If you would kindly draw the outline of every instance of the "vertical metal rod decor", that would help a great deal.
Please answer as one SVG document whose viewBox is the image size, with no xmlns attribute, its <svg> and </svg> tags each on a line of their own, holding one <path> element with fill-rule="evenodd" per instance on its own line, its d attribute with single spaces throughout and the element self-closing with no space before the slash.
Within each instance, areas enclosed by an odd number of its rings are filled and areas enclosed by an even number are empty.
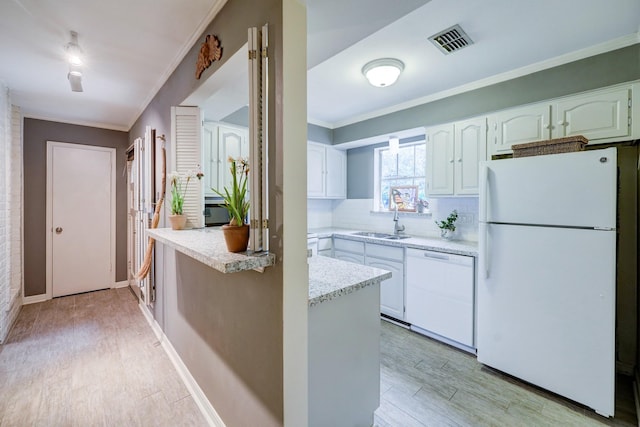
<svg viewBox="0 0 640 427">
<path fill-rule="evenodd" d="M 251 232 L 249 246 L 250 250 L 257 252 L 268 250 L 268 190 L 267 183 L 268 164 L 267 123 L 267 90 L 268 70 L 267 65 L 268 61 L 267 48 L 267 26 L 265 25 L 261 31 L 254 27 L 248 30 L 249 103 L 250 174 L 250 200 L 251 204 L 250 215 L 250 228 Z"/>
<path fill-rule="evenodd" d="M 268 23 L 262 27 L 262 95 L 261 99 L 262 111 L 262 124 L 261 128 L 262 144 L 262 160 L 261 164 L 262 180 L 262 247 L 264 251 L 269 251 L 269 226 L 268 222 L 269 210 L 268 183 L 268 172 L 269 168 L 268 155 L 268 96 L 268 78 L 269 74 L 268 61 Z"/>
</svg>

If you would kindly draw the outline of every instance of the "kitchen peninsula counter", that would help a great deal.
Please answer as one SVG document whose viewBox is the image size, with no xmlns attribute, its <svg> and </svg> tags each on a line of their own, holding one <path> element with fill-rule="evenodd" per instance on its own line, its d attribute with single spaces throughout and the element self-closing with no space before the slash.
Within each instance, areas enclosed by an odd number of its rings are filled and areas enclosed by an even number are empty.
<svg viewBox="0 0 640 427">
<path fill-rule="evenodd" d="M 374 412 L 379 405 L 380 373 L 380 282 L 391 277 L 392 272 L 321 256 L 313 256 L 308 259 L 309 269 L 308 355 L 309 365 L 309 427 L 347 425 L 373 425 Z"/>
<path fill-rule="evenodd" d="M 314 256 L 309 258 L 309 306 L 311 307 L 326 301 L 329 301 L 351 293 L 356 292 L 360 289 L 377 284 L 391 277 L 391 272 L 376 268 L 351 263 L 332 258 L 321 256 Z"/>
<path fill-rule="evenodd" d="M 222 230 L 216 227 L 185 230 L 174 230 L 167 228 L 147 229 L 148 236 L 162 243 L 167 245 L 184 254 L 201 262 L 206 265 L 223 273 L 232 273 L 250 270 L 260 270 L 275 264 L 275 255 L 270 253 L 263 253 L 251 254 L 247 252 L 239 253 L 228 252 Z"/>
</svg>

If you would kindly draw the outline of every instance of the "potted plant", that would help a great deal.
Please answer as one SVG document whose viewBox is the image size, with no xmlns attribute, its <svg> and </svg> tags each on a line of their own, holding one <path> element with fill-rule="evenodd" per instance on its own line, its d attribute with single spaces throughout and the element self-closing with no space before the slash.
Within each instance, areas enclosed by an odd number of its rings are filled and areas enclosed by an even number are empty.
<svg viewBox="0 0 640 427">
<path fill-rule="evenodd" d="M 227 248 L 231 252 L 241 252 L 246 251 L 249 239 L 249 225 L 246 223 L 250 205 L 250 201 L 246 199 L 249 168 L 249 164 L 247 160 L 242 158 L 235 159 L 229 156 L 230 170 L 232 178 L 231 188 L 224 187 L 224 193 L 212 188 L 214 192 L 224 199 L 225 206 L 229 213 L 230 221 L 228 225 L 223 225 L 222 228 Z"/>
<path fill-rule="evenodd" d="M 186 194 L 190 180 L 196 177 L 199 181 L 204 176 L 202 172 L 195 172 L 179 173 L 174 171 L 169 175 L 171 188 L 171 214 L 169 215 L 169 219 L 172 229 L 177 230 L 184 229 L 187 220 L 187 216 L 183 213 L 184 198 Z"/>
<path fill-rule="evenodd" d="M 441 221 L 435 221 L 436 225 L 440 228 L 441 232 L 441 237 L 447 240 L 451 240 L 456 229 L 455 223 L 458 219 L 458 215 L 457 210 L 453 210 L 445 220 Z"/>
</svg>

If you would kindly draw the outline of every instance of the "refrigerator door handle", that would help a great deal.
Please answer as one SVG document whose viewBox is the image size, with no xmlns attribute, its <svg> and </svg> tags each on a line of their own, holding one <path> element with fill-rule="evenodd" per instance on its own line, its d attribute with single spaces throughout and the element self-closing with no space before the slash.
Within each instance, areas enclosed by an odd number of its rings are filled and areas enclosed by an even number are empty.
<svg viewBox="0 0 640 427">
<path fill-rule="evenodd" d="M 484 276 L 484 280 L 485 279 L 489 278 L 490 255 L 489 234 L 488 230 L 489 224 L 483 223 L 478 224 L 480 227 L 481 239 L 483 246 L 481 249 L 481 253 L 480 260 L 481 261 L 480 270 Z"/>
<path fill-rule="evenodd" d="M 479 195 L 480 193 L 479 202 L 479 222 L 487 222 L 487 200 L 489 197 L 488 172 L 488 166 L 485 164 L 480 164 L 480 182 Z"/>
</svg>

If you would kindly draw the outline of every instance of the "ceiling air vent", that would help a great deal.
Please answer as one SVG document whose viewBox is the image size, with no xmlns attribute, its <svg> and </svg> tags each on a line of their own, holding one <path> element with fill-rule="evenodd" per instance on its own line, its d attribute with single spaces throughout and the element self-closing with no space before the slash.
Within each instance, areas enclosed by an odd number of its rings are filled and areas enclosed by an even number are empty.
<svg viewBox="0 0 640 427">
<path fill-rule="evenodd" d="M 468 35 L 464 32 L 460 26 L 457 24 L 430 37 L 429 40 L 439 49 L 445 54 L 448 54 L 461 49 L 469 45 L 473 44 L 473 42 Z"/>
</svg>

